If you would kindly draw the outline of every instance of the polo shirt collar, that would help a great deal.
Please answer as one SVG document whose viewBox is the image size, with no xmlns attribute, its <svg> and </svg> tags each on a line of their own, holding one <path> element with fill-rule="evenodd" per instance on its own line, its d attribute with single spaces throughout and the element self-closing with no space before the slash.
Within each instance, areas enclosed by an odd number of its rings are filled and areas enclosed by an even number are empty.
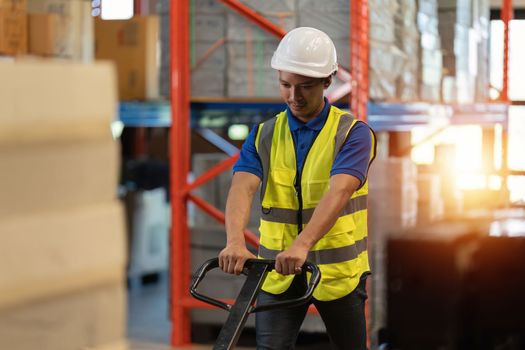
<svg viewBox="0 0 525 350">
<path fill-rule="evenodd" d="M 324 100 L 325 104 L 321 112 L 314 118 L 305 124 L 294 116 L 287 106 L 286 112 L 287 114 L 289 127 L 292 132 L 304 127 L 317 131 L 320 131 L 324 125 L 328 115 L 330 108 L 330 104 L 325 96 Z"/>
</svg>

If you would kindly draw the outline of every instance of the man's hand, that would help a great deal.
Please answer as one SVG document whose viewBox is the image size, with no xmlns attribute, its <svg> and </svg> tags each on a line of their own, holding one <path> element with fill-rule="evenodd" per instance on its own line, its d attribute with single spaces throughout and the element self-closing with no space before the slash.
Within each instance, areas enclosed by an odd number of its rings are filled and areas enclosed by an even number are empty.
<svg viewBox="0 0 525 350">
<path fill-rule="evenodd" d="M 227 273 L 239 275 L 242 271 L 246 260 L 250 259 L 254 259 L 257 257 L 247 249 L 245 244 L 232 243 L 227 245 L 219 254 L 219 265 L 222 270 Z"/>
<path fill-rule="evenodd" d="M 300 274 L 302 271 L 302 267 L 307 257 L 309 249 L 308 245 L 303 244 L 297 240 L 296 240 L 289 249 L 282 252 L 277 255 L 276 260 L 275 268 L 277 272 L 283 275 L 296 274 Z"/>
</svg>

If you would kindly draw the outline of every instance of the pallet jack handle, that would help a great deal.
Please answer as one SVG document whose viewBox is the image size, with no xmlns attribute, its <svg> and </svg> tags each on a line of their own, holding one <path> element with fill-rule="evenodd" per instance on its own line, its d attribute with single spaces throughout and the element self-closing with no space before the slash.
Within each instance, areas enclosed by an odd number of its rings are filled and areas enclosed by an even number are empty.
<svg viewBox="0 0 525 350">
<path fill-rule="evenodd" d="M 197 292 L 197 288 L 199 284 L 204 278 L 207 272 L 211 270 L 219 267 L 219 262 L 218 257 L 207 261 L 200 267 L 195 276 L 190 288 L 191 295 L 197 299 L 228 311 L 229 315 L 220 332 L 213 350 L 227 350 L 234 349 L 247 319 L 249 314 L 261 311 L 265 311 L 273 309 L 291 307 L 300 305 L 309 301 L 320 279 L 320 271 L 317 266 L 307 262 L 303 265 L 302 273 L 311 272 L 310 280 L 305 294 L 299 298 L 283 301 L 261 305 L 253 306 L 268 272 L 274 269 L 276 260 L 252 259 L 246 261 L 244 267 L 243 272 L 247 277 L 234 304 L 230 305 L 220 300 L 215 299 Z"/>
<path fill-rule="evenodd" d="M 319 282 L 321 276 L 319 268 L 315 265 L 307 261 L 303 266 L 302 273 L 309 272 L 312 274 L 304 295 L 298 298 L 288 300 L 254 307 L 249 310 L 249 313 L 264 311 L 275 309 L 292 307 L 304 304 L 312 297 L 315 288 Z M 190 287 L 190 294 L 197 299 L 225 310 L 230 311 L 233 305 L 228 304 L 222 301 L 202 294 L 197 291 L 197 287 L 209 271 L 219 267 L 219 262 L 218 258 L 214 258 L 205 262 L 198 270 Z M 267 259 L 250 259 L 245 262 L 243 274 L 249 275 L 251 270 L 257 270 L 264 274 L 274 269 L 275 265 L 275 260 Z"/>
</svg>

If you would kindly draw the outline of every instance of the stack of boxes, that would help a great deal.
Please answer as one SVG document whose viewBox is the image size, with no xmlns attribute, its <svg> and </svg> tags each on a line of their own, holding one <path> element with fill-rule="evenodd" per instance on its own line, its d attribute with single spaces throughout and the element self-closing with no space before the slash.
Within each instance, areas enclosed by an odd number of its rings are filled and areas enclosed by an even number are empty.
<svg viewBox="0 0 525 350">
<path fill-rule="evenodd" d="M 473 14 L 473 26 L 474 30 L 477 34 L 478 41 L 477 56 L 477 69 L 475 100 L 479 102 L 486 102 L 489 98 L 490 76 L 490 42 L 489 38 L 490 34 L 490 4 L 489 0 L 473 0 Z"/>
<path fill-rule="evenodd" d="M 369 80 L 370 84 L 369 93 L 370 98 L 377 101 L 393 101 L 397 100 L 397 81 L 400 77 L 406 61 L 408 58 L 398 46 L 395 33 L 395 19 L 399 9 L 399 5 L 397 1 L 373 0 L 369 2 L 370 23 L 369 28 L 370 51 L 369 54 Z"/>
<path fill-rule="evenodd" d="M 420 50 L 419 55 L 420 69 L 419 91 L 421 101 L 438 102 L 441 100 L 441 91 L 442 69 L 443 67 L 441 45 L 443 40 L 440 39 L 440 33 L 438 30 L 438 0 L 418 0 L 417 27 L 420 33 Z"/>
<path fill-rule="evenodd" d="M 0 55 L 19 55 L 27 53 L 27 0 L 0 0 Z"/>
<path fill-rule="evenodd" d="M 110 133 L 110 123 L 116 110 L 116 93 L 113 67 L 107 64 L 88 65 L 56 63 L 25 63 L 3 62 L 0 66 L 0 190 L 2 197 L 0 207 L 0 348 L 21 350 L 124 349 L 126 308 L 125 287 L 125 233 L 123 212 L 116 196 L 119 168 L 119 150 Z"/>
<path fill-rule="evenodd" d="M 442 93 L 444 102 L 471 103 L 475 101 L 485 102 L 488 98 L 489 84 L 489 39 L 490 3 L 486 0 L 450 0 L 439 2 L 439 29 L 443 50 L 443 72 Z"/>
<path fill-rule="evenodd" d="M 91 14 L 91 3 L 81 0 L 27 0 L 28 20 L 28 50 L 30 54 L 48 57 L 57 57 L 85 62 L 92 62 L 94 55 L 94 20 Z"/>
<path fill-rule="evenodd" d="M 191 94 L 195 96 L 224 96 L 226 89 L 227 51 L 225 43 L 226 35 L 226 23 L 227 19 L 225 6 L 216 1 L 203 1 L 199 0 L 193 2 L 194 15 L 190 19 L 191 26 L 190 49 L 191 71 Z"/>
<path fill-rule="evenodd" d="M 371 317 L 373 321 L 371 333 L 375 335 L 386 325 L 386 307 L 385 303 L 387 286 L 386 287 L 385 264 L 386 260 L 385 251 L 385 245 L 388 237 L 392 234 L 401 232 L 415 226 L 417 217 L 417 203 L 418 199 L 417 178 L 417 166 L 408 158 L 389 158 L 385 159 L 375 159 L 369 173 L 369 237 L 370 261 L 373 273 L 372 278 Z"/>
<path fill-rule="evenodd" d="M 444 203 L 442 197 L 440 175 L 431 173 L 425 174 L 420 173 L 417 178 L 418 198 L 417 222 L 418 226 L 425 226 L 442 218 L 444 213 Z"/>
<path fill-rule="evenodd" d="M 277 38 L 269 34 L 257 26 L 249 22 L 243 17 L 229 10 L 227 16 L 227 50 L 228 60 L 227 83 L 227 96 L 232 97 L 279 97 L 277 74 L 270 66 L 270 60 L 279 42 Z M 243 4 L 251 8 L 277 25 L 288 31 L 296 27 L 295 0 L 273 0 L 269 1 L 243 0 Z"/>
<path fill-rule="evenodd" d="M 95 42 L 96 46 L 95 57 L 99 59 L 113 61 L 116 65 L 118 73 L 118 88 L 120 100 L 154 100 L 159 98 L 159 62 L 160 58 L 159 39 L 160 24 L 158 16 L 137 16 L 127 20 L 96 20 L 95 25 Z"/>
<path fill-rule="evenodd" d="M 334 0 L 327 2 L 321 2 L 314 0 L 297 0 L 297 9 L 296 13 L 297 21 L 297 26 L 303 26 L 317 28 L 325 32 L 333 41 L 337 51 L 338 64 L 347 69 L 350 67 L 350 41 L 349 37 L 350 33 L 350 2 L 342 0 Z"/>
<path fill-rule="evenodd" d="M 413 58 L 419 56 L 420 46 L 420 37 L 418 29 L 414 24 L 416 23 L 417 7 L 416 0 L 398 0 L 399 4 L 399 8 L 395 18 L 395 31 L 397 46 L 404 52 L 404 63 L 403 68 L 397 82 L 397 97 L 402 101 L 417 101 L 419 97 L 419 70 L 420 68 L 419 61 Z"/>
<path fill-rule="evenodd" d="M 443 53 L 443 65 L 445 78 L 443 80 L 443 97 L 446 102 L 455 102 L 466 103 L 473 102 L 475 90 L 475 77 L 477 70 L 477 63 L 474 59 L 477 55 L 477 42 L 474 31 L 471 29 L 472 25 L 472 0 L 448 0 L 439 2 L 439 29 L 441 38 Z"/>
</svg>

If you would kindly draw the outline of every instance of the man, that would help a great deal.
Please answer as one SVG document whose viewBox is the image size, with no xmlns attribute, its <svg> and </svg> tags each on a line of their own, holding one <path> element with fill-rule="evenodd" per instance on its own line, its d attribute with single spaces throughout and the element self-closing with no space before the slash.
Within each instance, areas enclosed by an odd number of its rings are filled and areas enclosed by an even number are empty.
<svg viewBox="0 0 525 350">
<path fill-rule="evenodd" d="M 234 168 L 234 174 L 226 206 L 226 221 L 227 243 L 219 256 L 220 267 L 226 272 L 240 274 L 246 259 L 256 258 L 246 247 L 242 231 L 247 226 L 252 199 L 261 185 L 261 213 L 259 258 L 276 258 L 275 271 L 268 274 L 257 302 L 263 304 L 302 295 L 307 284 L 300 272 L 306 259 L 319 266 L 322 277 L 312 300 L 325 324 L 333 349 L 366 349 L 366 329 L 364 305 L 366 299 L 365 280 L 370 271 L 366 247 L 367 229 L 367 174 L 369 166 L 375 155 L 375 140 L 371 129 L 348 114 L 331 105 L 324 97 L 324 90 L 328 88 L 337 69 L 336 51 L 333 42 L 325 33 L 314 28 L 302 27 L 290 31 L 282 40 L 272 58 L 271 66 L 278 71 L 281 96 L 287 104 L 287 110 L 253 129 L 243 146 L 240 158 Z M 257 349 L 293 349 L 309 305 L 299 307 L 258 313 L 256 317 Z"/>
</svg>

